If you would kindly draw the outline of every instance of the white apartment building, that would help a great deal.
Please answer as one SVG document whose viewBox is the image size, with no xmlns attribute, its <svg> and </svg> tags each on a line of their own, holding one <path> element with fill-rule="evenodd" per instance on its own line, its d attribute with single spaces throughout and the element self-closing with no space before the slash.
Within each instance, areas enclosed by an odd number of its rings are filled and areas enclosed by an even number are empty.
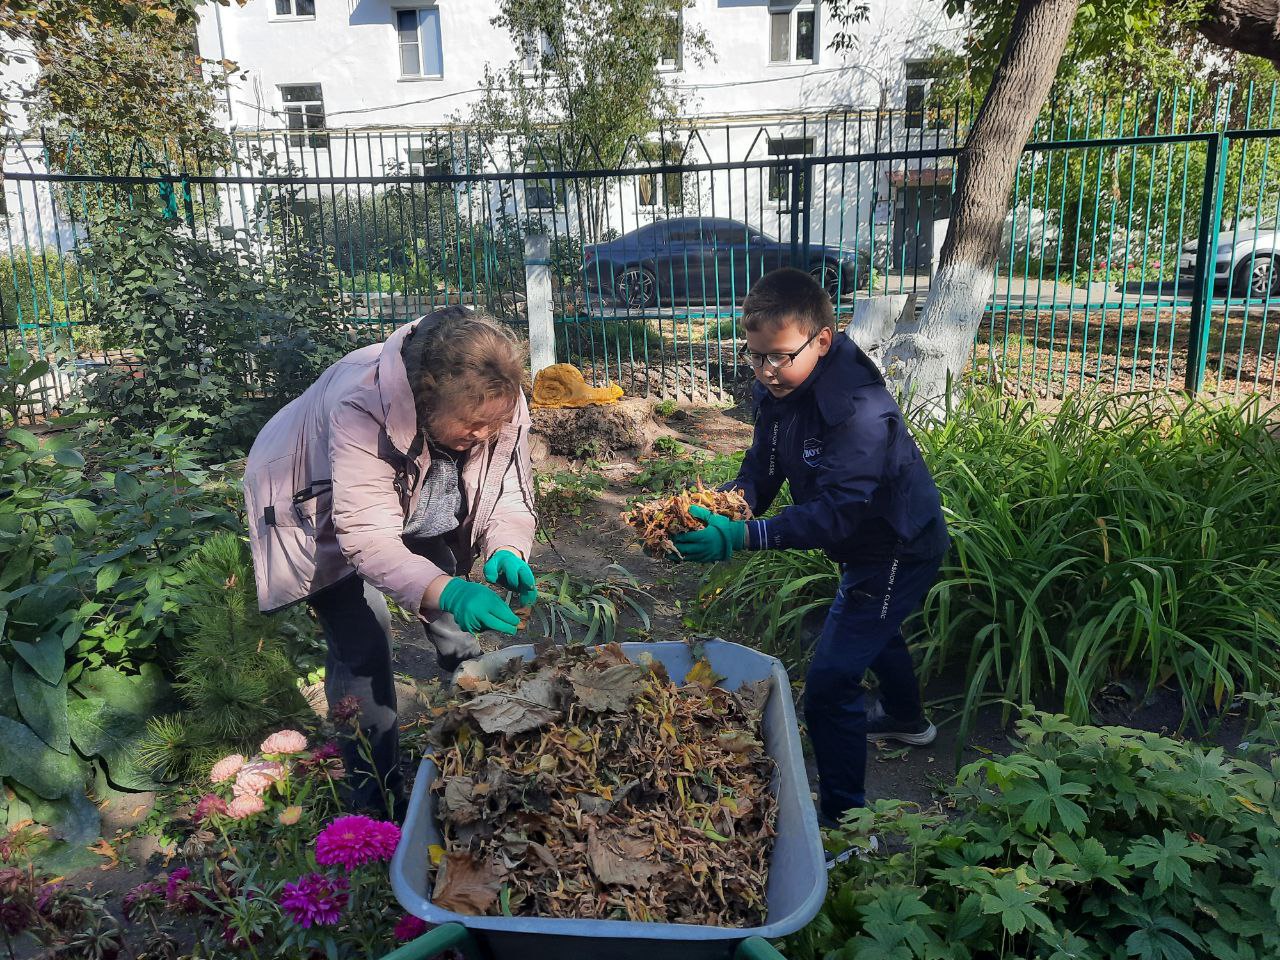
<svg viewBox="0 0 1280 960">
<path fill-rule="evenodd" d="M 519 42 L 492 24 L 498 0 L 249 0 L 243 5 L 206 4 L 198 28 L 198 50 L 209 61 L 232 60 L 239 68 L 224 98 L 226 124 L 238 139 L 262 141 L 305 176 L 348 178 L 386 175 L 476 172 L 459 147 L 466 134 L 455 124 L 478 95 L 486 64 L 499 70 L 521 55 Z M 961 29 L 944 15 L 942 0 L 871 0 L 867 20 L 854 28 L 857 44 L 837 53 L 829 47 L 837 29 L 823 0 L 697 0 L 682 12 L 682 24 L 703 30 L 713 52 L 701 61 L 674 48 L 660 66 L 688 105 L 678 130 L 663 132 L 677 162 L 692 166 L 738 161 L 761 162 L 951 145 L 949 129 L 930 129 L 920 108 L 929 86 L 925 58 L 935 46 L 958 44 Z M 812 243 L 898 246 L 924 267 L 931 255 L 932 221 L 948 216 L 951 162 L 942 158 L 833 164 L 816 167 L 806 184 L 779 167 L 630 177 L 607 184 L 606 225 L 615 235 L 654 220 L 677 216 L 730 217 L 785 242 L 803 222 Z M 516 180 L 481 191 L 458 192 L 468 218 L 541 217 L 550 233 L 585 235 L 579 191 L 571 184 Z M 47 208 L 39 219 L 8 217 L 10 241 L 18 241 L 15 221 L 21 221 L 22 243 L 67 246 L 64 223 Z M 227 184 L 220 206 L 227 227 L 252 227 L 252 190 Z M 323 208 L 351 189 L 331 184 L 305 186 L 298 196 Z M 7 169 L 39 170 L 38 152 L 29 148 L 5 158 Z M 510 170 L 511 161 L 489 152 L 486 169 Z M 793 202 L 800 185 L 813 195 L 807 212 Z M 48 207 L 48 198 L 33 191 L 26 207 Z M 32 186 L 9 183 L 7 193 Z"/>
<path fill-rule="evenodd" d="M 198 28 L 199 50 L 209 60 L 233 60 L 243 71 L 227 95 L 229 126 L 240 131 L 309 127 L 321 121 L 329 128 L 417 129 L 443 124 L 462 114 L 475 97 L 486 65 L 501 67 L 521 56 L 516 40 L 490 23 L 499 8 L 496 0 L 250 0 L 244 6 L 209 4 Z M 954 44 L 958 28 L 946 20 L 941 0 L 871 0 L 868 21 L 855 27 L 858 42 L 854 50 L 835 53 L 828 46 L 837 28 L 822 0 L 698 0 L 682 13 L 683 24 L 703 30 L 714 54 L 700 64 L 677 48 L 662 62 L 672 84 L 689 96 L 689 119 L 708 121 L 907 105 L 910 68 L 936 44 Z"/>
</svg>

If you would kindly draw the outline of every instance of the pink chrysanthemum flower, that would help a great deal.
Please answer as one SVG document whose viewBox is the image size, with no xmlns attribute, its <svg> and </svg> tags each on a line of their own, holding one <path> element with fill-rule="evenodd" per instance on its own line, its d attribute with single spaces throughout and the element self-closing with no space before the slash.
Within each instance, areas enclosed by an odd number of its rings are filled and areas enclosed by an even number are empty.
<svg viewBox="0 0 1280 960">
<path fill-rule="evenodd" d="M 216 784 L 236 776 L 245 763 L 245 758 L 239 754 L 232 754 L 221 759 L 213 766 L 210 775 L 211 781 Z"/>
<path fill-rule="evenodd" d="M 263 754 L 278 755 L 301 753 L 307 746 L 307 740 L 303 734 L 295 730 L 287 729 L 276 732 L 262 742 L 260 749 Z"/>
<path fill-rule="evenodd" d="M 338 923 L 348 901 L 348 881 L 343 877 L 332 877 L 317 873 L 303 875 L 294 883 L 285 882 L 279 902 L 281 907 L 289 913 L 294 922 L 305 928 L 315 925 L 330 925 Z"/>
<path fill-rule="evenodd" d="M 265 793 L 272 783 L 283 778 L 286 770 L 279 762 L 260 760 L 245 764 L 238 774 L 233 789 L 234 794 L 238 797 L 247 794 L 260 797 Z"/>
<path fill-rule="evenodd" d="M 265 803 L 261 797 L 250 793 L 245 793 L 235 797 L 228 806 L 227 815 L 236 820 L 242 820 L 262 812 L 265 808 Z"/>
<path fill-rule="evenodd" d="M 404 942 L 416 939 L 427 932 L 427 925 L 425 921 L 418 917 L 406 913 L 395 925 L 393 933 L 397 941 Z"/>
<path fill-rule="evenodd" d="M 393 854 L 400 835 L 400 829 L 393 823 L 376 820 L 360 815 L 350 815 L 337 818 L 323 829 L 316 839 L 316 862 L 322 865 L 340 865 L 349 871 L 367 863 L 388 860 Z"/>
<path fill-rule="evenodd" d="M 226 814 L 228 809 L 227 801 L 215 794 L 210 793 L 205 795 L 197 802 L 194 812 L 194 819 L 199 822 L 203 822 L 214 814 Z"/>
</svg>

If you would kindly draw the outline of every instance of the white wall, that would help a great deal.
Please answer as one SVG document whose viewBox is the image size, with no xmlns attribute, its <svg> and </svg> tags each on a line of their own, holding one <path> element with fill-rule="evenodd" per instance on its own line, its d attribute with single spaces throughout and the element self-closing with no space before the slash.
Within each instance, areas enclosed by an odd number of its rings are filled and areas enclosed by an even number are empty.
<svg viewBox="0 0 1280 960">
<path fill-rule="evenodd" d="M 401 80 L 391 0 L 317 0 L 314 19 L 283 20 L 273 17 L 274 0 L 251 0 L 242 7 L 209 4 L 199 29 L 200 50 L 205 58 L 235 60 L 243 69 L 229 94 L 232 124 L 238 129 L 281 129 L 279 84 L 321 83 L 329 127 L 416 127 L 440 124 L 464 110 L 474 96 L 486 64 L 501 68 L 516 55 L 511 38 L 491 25 L 497 0 L 439 0 L 444 68 L 443 79 Z M 932 43 L 954 43 L 959 35 L 943 14 L 941 0 L 872 0 L 870 21 L 857 27 L 857 49 L 839 54 L 826 49 L 835 29 L 821 3 L 815 64 L 779 65 L 769 63 L 769 0 L 699 0 L 685 13 L 686 23 L 699 25 L 710 39 L 716 57 L 699 65 L 688 58 L 671 79 L 690 95 L 689 114 L 704 117 L 902 105 L 903 59 L 923 54 Z M 424 0 L 406 0 L 394 6 L 427 5 Z"/>
</svg>

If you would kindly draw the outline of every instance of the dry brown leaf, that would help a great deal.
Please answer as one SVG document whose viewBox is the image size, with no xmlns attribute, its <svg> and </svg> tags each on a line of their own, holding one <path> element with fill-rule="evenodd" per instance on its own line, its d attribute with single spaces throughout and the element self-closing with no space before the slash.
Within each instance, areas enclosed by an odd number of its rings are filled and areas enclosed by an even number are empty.
<svg viewBox="0 0 1280 960">
<path fill-rule="evenodd" d="M 662 863 L 636 856 L 637 850 L 644 849 L 631 838 L 614 837 L 593 829 L 588 834 L 588 857 L 592 871 L 601 883 L 623 885 L 637 890 L 649 883 L 652 878 L 664 872 L 667 868 Z"/>
<path fill-rule="evenodd" d="M 640 682 L 647 672 L 644 668 L 634 664 L 627 663 L 614 665 L 602 670 L 596 670 L 589 666 L 577 666 L 570 672 L 570 680 L 575 694 L 581 704 L 589 710 L 597 712 L 626 710 L 639 691 Z"/>
<path fill-rule="evenodd" d="M 540 728 L 559 718 L 560 712 L 513 695 L 501 693 L 488 693 L 475 698 L 465 705 L 465 709 L 485 733 L 500 733 L 508 736 Z"/>
<path fill-rule="evenodd" d="M 464 852 L 448 852 L 445 856 L 432 893 L 432 901 L 437 905 L 457 913 L 469 915 L 482 915 L 492 907 L 496 901 L 503 876 L 490 861 L 477 862 L 471 854 Z"/>
</svg>

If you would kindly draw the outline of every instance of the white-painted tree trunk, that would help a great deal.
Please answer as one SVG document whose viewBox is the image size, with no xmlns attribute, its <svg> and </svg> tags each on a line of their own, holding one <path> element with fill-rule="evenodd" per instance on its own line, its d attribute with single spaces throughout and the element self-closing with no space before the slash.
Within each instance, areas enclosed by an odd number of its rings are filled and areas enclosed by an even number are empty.
<svg viewBox="0 0 1280 960">
<path fill-rule="evenodd" d="M 886 379 L 894 390 L 904 396 L 913 407 L 938 417 L 946 410 L 948 384 L 957 381 L 969 359 L 975 335 L 994 285 L 992 264 L 951 261 L 940 266 L 928 297 L 918 317 L 905 317 L 886 346 L 882 362 Z"/>
<path fill-rule="evenodd" d="M 972 345 L 994 285 L 993 269 L 1016 170 L 1035 120 L 1050 89 L 1073 24 L 1079 0 L 1019 0 L 1004 52 L 958 161 L 950 225 L 929 294 L 919 318 L 905 318 L 884 350 L 885 377 L 914 407 L 924 406 L 937 417 L 945 412 L 949 384 L 957 384 L 970 357 Z"/>
</svg>

